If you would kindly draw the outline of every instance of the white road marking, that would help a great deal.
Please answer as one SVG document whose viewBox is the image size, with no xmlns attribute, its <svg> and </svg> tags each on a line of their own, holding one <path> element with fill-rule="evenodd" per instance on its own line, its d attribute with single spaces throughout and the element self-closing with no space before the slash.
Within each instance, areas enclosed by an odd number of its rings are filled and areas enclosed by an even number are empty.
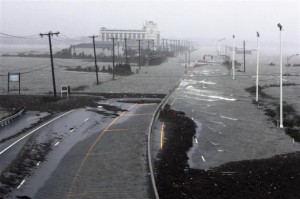
<svg viewBox="0 0 300 199">
<path fill-rule="evenodd" d="M 209 142 L 215 146 L 218 146 L 219 144 L 220 143 L 216 143 L 212 141 Z"/>
<path fill-rule="evenodd" d="M 218 152 L 224 152 L 224 150 L 222 149 L 218 149 Z"/>
<path fill-rule="evenodd" d="M 69 131 L 72 132 L 76 129 L 74 128 L 73 128 Z"/>
<path fill-rule="evenodd" d="M 226 119 L 236 121 L 239 119 L 223 116 L 224 115 L 220 115 L 220 117 Z"/>
<path fill-rule="evenodd" d="M 87 118 L 84 120 L 85 122 L 89 120 L 89 118 Z"/>
<path fill-rule="evenodd" d="M 205 161 L 205 160 L 204 156 L 201 156 L 201 157 L 203 161 L 204 163 Z"/>
<path fill-rule="evenodd" d="M 195 140 L 196 144 L 198 144 L 198 141 L 196 137 Z"/>
<path fill-rule="evenodd" d="M 53 146 L 57 146 L 59 144 L 59 140 L 58 142 Z"/>
<path fill-rule="evenodd" d="M 64 117 L 63 116 L 68 114 L 74 111 L 75 110 L 70 110 L 72 111 L 69 111 L 57 117 L 42 125 L 30 132 L 22 137 L 16 141 L 0 152 L 0 156 L 2 154 L 10 148 L 14 146 L 16 144 L 22 140 L 36 131 L 47 125 L 52 122 L 60 118 L 60 117 Z"/>
<path fill-rule="evenodd" d="M 37 166 L 39 166 L 41 162 L 40 160 L 36 165 Z"/>
<path fill-rule="evenodd" d="M 213 120 L 208 120 L 211 122 L 222 125 L 225 127 L 227 126 L 222 122 L 215 121 Z"/>
<path fill-rule="evenodd" d="M 23 179 L 19 186 L 16 188 L 18 189 L 24 184 L 25 180 L 26 179 Z"/>
<path fill-rule="evenodd" d="M 295 142 L 294 137 L 293 139 L 292 137 L 293 145 Z"/>
<path fill-rule="evenodd" d="M 97 108 L 102 108 L 102 106 L 97 106 Z"/>
</svg>

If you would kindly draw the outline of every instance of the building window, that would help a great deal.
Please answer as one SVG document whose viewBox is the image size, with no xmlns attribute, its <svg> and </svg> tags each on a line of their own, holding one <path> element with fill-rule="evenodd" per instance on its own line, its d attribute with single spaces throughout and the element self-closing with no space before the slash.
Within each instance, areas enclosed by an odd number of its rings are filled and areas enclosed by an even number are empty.
<svg viewBox="0 0 300 199">
<path fill-rule="evenodd" d="M 129 39 L 132 39 L 132 33 L 128 33 L 129 37 Z"/>
<path fill-rule="evenodd" d="M 142 39 L 145 39 L 145 33 L 142 34 Z"/>
<path fill-rule="evenodd" d="M 106 40 L 109 40 L 109 33 L 106 33 Z"/>
<path fill-rule="evenodd" d="M 133 39 L 136 39 L 136 33 L 133 33 Z"/>
<path fill-rule="evenodd" d="M 127 33 L 124 33 L 124 38 L 127 38 Z"/>
<path fill-rule="evenodd" d="M 123 33 L 120 33 L 120 37 L 122 40 L 123 37 Z"/>
<path fill-rule="evenodd" d="M 111 38 L 115 37 L 114 36 L 114 33 L 111 33 Z"/>
<path fill-rule="evenodd" d="M 105 35 L 106 34 L 102 33 L 102 41 L 106 40 L 105 39 Z"/>
</svg>

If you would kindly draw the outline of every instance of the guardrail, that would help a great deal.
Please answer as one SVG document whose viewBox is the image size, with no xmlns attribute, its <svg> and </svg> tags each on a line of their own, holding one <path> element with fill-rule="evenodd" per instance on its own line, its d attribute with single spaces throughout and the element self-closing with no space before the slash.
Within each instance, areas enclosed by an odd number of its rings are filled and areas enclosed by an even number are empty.
<svg viewBox="0 0 300 199">
<path fill-rule="evenodd" d="M 151 134 L 152 134 L 154 128 L 154 124 L 158 118 L 159 115 L 161 110 L 163 109 L 167 102 L 170 96 L 178 86 L 184 77 L 182 77 L 177 83 L 169 92 L 161 102 L 156 109 L 152 117 L 148 134 L 148 161 L 152 186 L 154 194 L 156 199 L 159 199 L 159 195 L 157 189 L 155 180 L 154 175 L 152 157 L 152 153 L 151 155 L 152 147 L 152 138 Z"/>
<path fill-rule="evenodd" d="M 19 117 L 24 113 L 25 109 L 25 107 L 22 108 L 22 109 L 13 115 L 6 118 L 0 121 L 0 127 L 1 127 L 5 126 L 9 124 Z"/>
</svg>

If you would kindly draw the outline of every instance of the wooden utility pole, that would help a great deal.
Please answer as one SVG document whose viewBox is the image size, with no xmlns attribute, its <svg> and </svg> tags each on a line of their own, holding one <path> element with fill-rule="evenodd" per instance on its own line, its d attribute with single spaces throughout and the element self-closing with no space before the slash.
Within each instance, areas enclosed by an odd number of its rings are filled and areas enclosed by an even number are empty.
<svg viewBox="0 0 300 199">
<path fill-rule="evenodd" d="M 148 54 L 150 50 L 150 41 L 151 43 L 150 39 L 148 42 L 147 40 L 148 46 Z"/>
<path fill-rule="evenodd" d="M 97 83 L 98 84 L 99 84 L 98 73 L 97 59 L 96 56 L 95 41 L 95 37 L 99 37 L 94 35 L 92 36 L 90 36 L 88 37 L 93 39 L 94 56 L 95 66 L 96 75 Z"/>
<path fill-rule="evenodd" d="M 137 40 L 139 44 L 138 47 L 139 45 L 139 51 L 138 49 L 139 53 L 139 70 L 141 70 L 141 66 L 140 59 L 141 55 L 140 46 L 141 48 L 140 44 L 141 40 Z"/>
<path fill-rule="evenodd" d="M 56 32 L 54 33 L 50 31 L 49 33 L 45 33 L 45 34 L 40 33 L 40 35 L 41 37 L 46 36 L 48 36 L 49 40 L 50 56 L 51 63 L 52 75 L 53 85 L 54 95 L 55 99 L 57 97 L 56 90 L 55 78 L 54 67 L 53 60 L 52 49 L 51 36 L 52 38 L 54 34 L 55 35 L 58 36 L 59 32 Z"/>
<path fill-rule="evenodd" d="M 127 46 L 127 38 L 124 38 L 125 44 L 125 52 L 126 60 L 126 64 L 128 64 L 128 59 Z"/>
<path fill-rule="evenodd" d="M 111 38 L 113 42 L 113 57 L 112 55 L 113 61 L 113 80 L 115 80 L 115 40 L 119 38 L 115 38 L 113 37 Z"/>
<path fill-rule="evenodd" d="M 243 42 L 244 56 L 244 71 L 242 72 L 246 72 L 246 55 L 244 54 L 246 54 L 245 50 L 246 52 L 245 45 L 245 39 Z"/>
</svg>

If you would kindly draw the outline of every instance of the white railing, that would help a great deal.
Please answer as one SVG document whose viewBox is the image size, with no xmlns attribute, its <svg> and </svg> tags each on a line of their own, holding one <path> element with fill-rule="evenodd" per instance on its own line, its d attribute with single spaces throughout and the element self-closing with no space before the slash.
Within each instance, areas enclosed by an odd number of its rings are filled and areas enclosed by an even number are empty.
<svg viewBox="0 0 300 199">
<path fill-rule="evenodd" d="M 0 127 L 6 126 L 7 125 L 11 123 L 16 119 L 21 116 L 24 112 L 25 111 L 25 107 L 22 108 L 22 109 L 13 115 L 6 118 L 0 121 Z"/>
</svg>

